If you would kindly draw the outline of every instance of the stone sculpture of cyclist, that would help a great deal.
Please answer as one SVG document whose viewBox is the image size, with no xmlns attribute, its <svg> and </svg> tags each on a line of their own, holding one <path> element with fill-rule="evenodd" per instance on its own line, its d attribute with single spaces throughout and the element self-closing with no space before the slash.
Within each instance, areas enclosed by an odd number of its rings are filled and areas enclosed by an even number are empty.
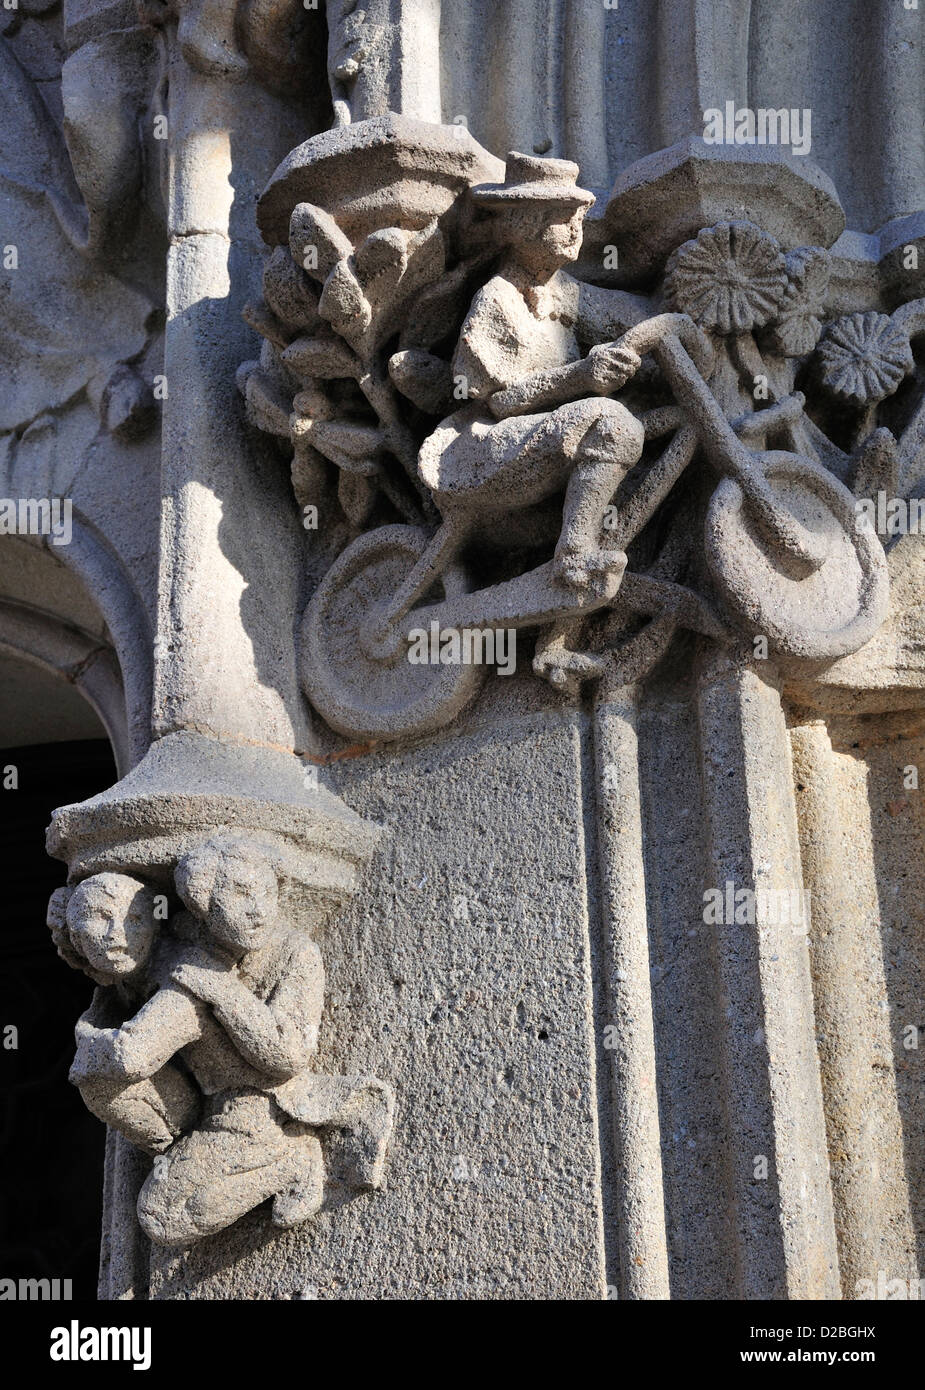
<svg viewBox="0 0 925 1390">
<path fill-rule="evenodd" d="M 469 400 L 431 433 L 421 449 L 418 469 L 442 511 L 465 506 L 471 494 L 473 511 L 505 510 L 544 499 L 566 486 L 562 526 L 554 561 L 554 574 L 564 585 L 581 592 L 600 571 L 623 569 L 624 555 L 600 547 L 602 519 L 620 481 L 642 454 L 643 428 L 627 409 L 607 397 L 621 388 L 639 366 L 639 357 L 612 342 L 626 326 L 616 309 L 631 297 L 588 288 L 563 270 L 579 256 L 583 221 L 594 196 L 576 186 L 577 166 L 565 160 L 509 155 L 504 184 L 475 186 L 470 192 L 476 203 L 503 216 L 506 253 L 496 273 L 476 294 L 461 329 L 452 364 L 454 379 L 464 387 Z"/>
</svg>

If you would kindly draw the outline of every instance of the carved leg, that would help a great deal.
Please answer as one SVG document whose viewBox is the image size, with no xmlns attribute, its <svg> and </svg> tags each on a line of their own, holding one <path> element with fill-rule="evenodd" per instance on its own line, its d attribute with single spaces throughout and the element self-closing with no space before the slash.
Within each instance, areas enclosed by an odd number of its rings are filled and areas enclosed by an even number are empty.
<svg viewBox="0 0 925 1390">
<path fill-rule="evenodd" d="M 571 696 L 578 696 L 583 681 L 598 678 L 603 672 L 605 664 L 603 657 L 572 649 L 569 644 L 576 638 L 581 626 L 581 619 L 565 619 L 549 625 L 538 634 L 533 662 L 534 673 L 547 681 L 556 689 Z"/>
<path fill-rule="evenodd" d="M 381 1185 L 386 1149 L 393 1122 L 394 1097 L 390 1086 L 375 1077 L 310 1074 L 300 1077 L 280 1089 L 276 1094 L 277 1103 L 297 1121 L 327 1133 L 330 1142 L 336 1134 L 334 1168 L 340 1167 L 339 1178 L 358 1188 L 375 1188 Z"/>
<path fill-rule="evenodd" d="M 317 1209 L 320 1185 L 318 1167 L 320 1152 L 305 1137 L 293 1138 L 285 1132 L 269 1096 L 247 1092 L 214 1099 L 213 1112 L 200 1128 L 176 1143 L 168 1154 L 157 1160 L 138 1197 L 138 1218 L 150 1240 L 164 1246 L 187 1246 L 224 1228 L 272 1196 L 286 1194 L 279 1207 L 285 1224 L 294 1224 L 297 1203 L 304 1211 L 296 1218 L 301 1221 Z"/>
<path fill-rule="evenodd" d="M 198 1090 L 178 1068 L 168 1064 L 150 1078 L 128 1083 L 123 1080 L 93 1079 L 81 1083 L 78 1088 L 86 1107 L 101 1120 L 120 1132 L 130 1142 L 152 1154 L 164 1153 L 185 1130 L 189 1129 L 195 1121 L 200 1109 L 200 1096 Z"/>
<path fill-rule="evenodd" d="M 619 484 L 641 455 L 643 444 L 643 427 L 625 408 L 609 400 L 593 402 L 594 418 L 578 446 L 566 490 L 562 529 L 555 556 L 555 573 L 561 581 L 575 588 L 586 587 L 594 573 L 625 565 L 625 556 L 622 551 L 601 549 L 600 538 L 605 513 Z"/>
<path fill-rule="evenodd" d="M 294 1156 L 299 1163 L 299 1172 L 294 1182 L 276 1195 L 272 1210 L 272 1223 L 279 1228 L 288 1229 L 302 1223 L 316 1213 L 321 1206 L 323 1198 L 325 1167 L 320 1142 L 314 1134 L 302 1132 L 289 1140 L 295 1149 Z"/>
</svg>

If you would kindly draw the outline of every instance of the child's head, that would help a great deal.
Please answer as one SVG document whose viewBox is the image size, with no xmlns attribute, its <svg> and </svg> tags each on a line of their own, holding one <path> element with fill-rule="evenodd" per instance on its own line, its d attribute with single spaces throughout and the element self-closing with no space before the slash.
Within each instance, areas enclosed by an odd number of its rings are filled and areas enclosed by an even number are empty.
<svg viewBox="0 0 925 1390">
<path fill-rule="evenodd" d="M 86 971 L 101 984 L 125 978 L 144 966 L 150 954 L 156 932 L 153 893 L 142 881 L 122 873 L 107 872 L 94 875 L 80 883 L 70 896 L 66 912 L 67 937 L 75 953 L 90 968 Z"/>
<path fill-rule="evenodd" d="M 177 867 L 175 878 L 178 894 L 191 912 L 207 923 L 214 938 L 232 952 L 253 950 L 262 945 L 274 927 L 278 906 L 278 882 L 276 872 L 267 862 L 265 854 L 242 837 L 227 833 L 217 835 L 184 855 Z"/>
</svg>

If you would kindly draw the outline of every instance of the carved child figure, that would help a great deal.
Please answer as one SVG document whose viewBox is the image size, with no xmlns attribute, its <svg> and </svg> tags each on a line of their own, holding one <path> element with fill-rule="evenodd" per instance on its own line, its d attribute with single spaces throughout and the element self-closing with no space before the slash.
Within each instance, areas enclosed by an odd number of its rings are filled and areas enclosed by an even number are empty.
<svg viewBox="0 0 925 1390">
<path fill-rule="evenodd" d="M 151 1075 L 135 1081 L 107 1074 L 99 1050 L 99 1040 L 117 1034 L 125 1018 L 133 1013 L 157 984 L 153 958 L 157 931 L 153 893 L 143 882 L 127 874 L 106 872 L 84 880 L 75 890 L 58 889 L 49 903 L 48 923 L 60 955 L 72 966 L 89 975 L 98 985 L 91 1005 L 79 1019 L 75 1029 L 77 1050 L 70 1076 L 90 1111 L 148 1153 L 162 1153 L 196 1120 L 200 1105 L 199 1092 L 182 1069 L 168 1061 Z"/>
<path fill-rule="evenodd" d="M 102 986 L 77 1028 L 78 1048 L 71 1074 L 91 1111 L 158 1158 L 138 1198 L 139 1223 L 158 1244 L 185 1246 L 228 1225 L 270 1197 L 274 1224 L 285 1228 L 309 1218 L 322 1203 L 325 1169 L 317 1130 L 330 1131 L 352 1187 L 378 1186 L 393 1112 L 391 1089 L 374 1078 L 311 1073 L 323 1004 L 324 976 L 319 949 L 304 931 L 291 929 L 279 916 L 278 879 L 263 850 L 241 835 L 219 832 L 181 858 L 174 878 L 185 907 L 155 939 L 152 895 L 145 885 L 125 874 L 98 874 L 74 890 L 64 916 L 65 889 L 54 896 L 48 917 L 60 954 Z"/>
</svg>

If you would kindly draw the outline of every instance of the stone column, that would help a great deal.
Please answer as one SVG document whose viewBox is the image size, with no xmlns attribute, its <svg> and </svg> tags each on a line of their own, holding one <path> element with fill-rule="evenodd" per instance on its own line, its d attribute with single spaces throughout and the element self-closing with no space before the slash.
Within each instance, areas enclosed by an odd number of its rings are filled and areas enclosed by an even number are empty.
<svg viewBox="0 0 925 1390">
<path fill-rule="evenodd" d="M 301 544 L 296 513 L 287 503 L 286 478 L 278 466 L 249 447 L 234 388 L 235 371 L 254 338 L 241 313 L 262 264 L 252 210 L 276 151 L 298 138 L 297 124 L 277 101 L 251 80 L 236 82 L 197 71 L 174 49 L 169 88 L 169 234 L 165 368 L 168 395 L 163 407 L 161 560 L 155 662 L 153 730 L 160 737 L 182 729 L 283 749 L 307 749 L 308 733 L 296 691 L 290 635 L 296 609 Z"/>
<path fill-rule="evenodd" d="M 908 1280 L 917 1277 L 904 1247 L 913 1221 L 897 1172 L 905 1146 L 891 1055 L 890 1021 L 881 1004 L 887 994 L 882 947 L 875 916 L 867 906 L 877 901 L 873 837 L 867 811 L 841 775 L 825 718 L 804 710 L 796 713 L 791 730 L 804 880 L 813 900 L 810 942 L 817 1041 L 824 1097 L 843 1299 L 857 1299 L 867 1280 L 876 1282 L 881 1270 Z"/>
<path fill-rule="evenodd" d="M 267 171 L 300 134 L 291 111 L 250 78 L 202 71 L 183 54 L 171 34 L 168 128 L 168 232 L 159 581 L 151 744 L 144 758 L 115 786 L 89 802 L 57 811 L 48 834 L 49 851 L 68 862 L 71 886 L 60 905 L 56 939 L 70 963 L 83 965 L 77 936 L 90 919 L 68 904 L 93 891 L 95 903 L 124 891 L 159 894 L 164 921 L 179 908 L 177 870 L 200 855 L 238 855 L 250 878 L 268 873 L 281 907 L 276 932 L 304 930 L 306 942 L 351 897 L 381 837 L 379 828 L 364 821 L 321 784 L 313 764 L 302 761 L 314 745 L 296 680 L 292 637 L 301 580 L 302 537 L 279 462 L 247 441 L 234 375 L 253 338 L 240 313 L 261 260 L 252 210 Z M 140 1184 L 159 1172 L 124 1139 L 125 1125 L 109 1142 L 106 1179 L 107 1221 L 100 1284 L 102 1297 L 146 1297 L 149 1254 L 133 1212 Z M 390 1113 L 367 1119 L 376 1082 L 313 1074 L 313 1091 L 276 1116 L 299 1114 L 324 1130 L 334 1115 L 364 1154 L 350 1161 L 366 1186 L 378 1184 Z M 317 1021 L 307 1012 L 297 1024 L 317 1040 Z M 246 1084 L 253 1090 L 270 1085 L 252 1068 Z M 96 1111 L 119 1127 L 114 1104 Z M 387 1088 L 378 1089 L 374 1103 L 392 1105 Z M 116 988 L 99 976 L 105 998 Z"/>
<path fill-rule="evenodd" d="M 664 1299 L 670 1297 L 650 968 L 643 831 L 638 762 L 639 691 L 634 686 L 602 690 L 595 711 L 595 762 L 601 883 L 605 997 L 603 1042 L 610 1059 L 614 1103 L 613 1130 L 617 1157 L 615 1242 L 619 1253 L 620 1298 Z"/>
<path fill-rule="evenodd" d="M 723 920 L 713 928 L 724 1015 L 721 1044 L 725 1078 L 730 1169 L 738 1247 L 738 1297 L 754 1299 L 839 1297 L 838 1265 L 818 1056 L 816 1050 L 811 976 L 805 920 L 795 925 L 729 920 L 729 892 L 773 890 L 788 896 L 804 894 L 788 737 L 773 670 L 732 665 L 722 657 L 706 663 L 700 679 L 699 701 L 704 785 L 710 839 L 710 887 L 723 895 Z"/>
</svg>

